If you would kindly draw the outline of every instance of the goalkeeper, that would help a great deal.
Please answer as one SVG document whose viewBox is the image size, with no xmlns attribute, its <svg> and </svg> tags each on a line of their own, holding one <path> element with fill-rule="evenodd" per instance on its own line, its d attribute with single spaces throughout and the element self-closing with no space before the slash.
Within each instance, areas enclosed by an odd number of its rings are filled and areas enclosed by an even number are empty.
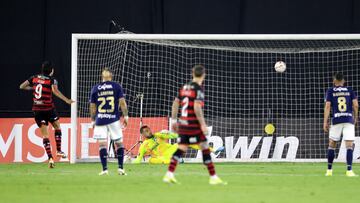
<svg viewBox="0 0 360 203">
<path fill-rule="evenodd" d="M 144 156 L 150 156 L 149 163 L 154 164 L 169 164 L 172 156 L 174 152 L 178 149 L 178 144 L 170 144 L 167 139 L 174 139 L 178 138 L 178 134 L 165 130 L 159 131 L 161 132 L 152 133 L 150 127 L 144 124 L 140 129 L 140 134 L 146 138 L 140 146 L 137 158 L 132 163 L 140 163 Z M 199 150 L 200 149 L 198 145 L 190 145 L 191 148 Z"/>
</svg>

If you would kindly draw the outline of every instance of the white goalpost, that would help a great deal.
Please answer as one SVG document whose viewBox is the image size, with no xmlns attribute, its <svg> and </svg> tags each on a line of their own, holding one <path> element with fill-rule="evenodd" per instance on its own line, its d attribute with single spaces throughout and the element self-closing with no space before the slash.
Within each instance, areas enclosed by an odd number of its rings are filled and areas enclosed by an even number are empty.
<svg viewBox="0 0 360 203">
<path fill-rule="evenodd" d="M 209 141 L 215 150 L 224 146 L 224 151 L 216 154 L 215 161 L 219 162 L 246 161 L 264 161 L 317 162 L 326 160 L 327 136 L 322 130 L 323 104 L 326 89 L 332 86 L 332 73 L 339 71 L 343 72 L 349 86 L 359 93 L 360 89 L 360 34 L 286 35 L 249 35 L 211 34 L 205 35 L 155 34 L 72 34 L 72 99 L 76 100 L 71 109 L 71 132 L 70 163 L 85 161 L 98 161 L 98 150 L 96 142 L 92 137 L 92 130 L 90 123 L 88 103 L 91 87 L 100 82 L 100 70 L 106 66 L 114 71 L 114 80 L 120 83 L 124 88 L 129 110 L 130 121 L 128 126 L 124 131 L 124 144 L 129 153 L 135 155 L 138 149 L 135 144 L 140 140 L 139 128 L 142 123 L 149 125 L 155 132 L 169 128 L 169 118 L 171 114 L 171 104 L 180 87 L 191 79 L 191 67 L 196 64 L 205 64 L 207 74 L 204 85 L 205 93 L 205 116 L 210 130 Z M 190 162 L 198 162 L 202 160 L 199 153 L 194 150 L 189 150 L 184 160 Z M 360 153 L 360 136 L 357 128 L 354 152 L 354 161 L 359 163 Z M 341 143 L 336 154 L 337 161 L 345 161 L 346 147 Z M 274 64 L 280 60 L 285 62 L 287 67 L 285 72 L 279 73 L 274 70 Z M 271 135 L 267 135 L 263 128 L 268 124 L 273 124 L 276 131 Z"/>
</svg>

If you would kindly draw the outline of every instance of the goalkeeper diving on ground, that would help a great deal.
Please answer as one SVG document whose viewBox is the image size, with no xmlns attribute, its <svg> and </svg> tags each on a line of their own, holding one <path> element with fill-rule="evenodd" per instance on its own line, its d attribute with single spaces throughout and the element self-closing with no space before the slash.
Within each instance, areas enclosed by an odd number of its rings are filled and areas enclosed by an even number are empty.
<svg viewBox="0 0 360 203">
<path fill-rule="evenodd" d="M 145 156 L 149 156 L 148 162 L 152 164 L 169 164 L 172 156 L 178 148 L 178 144 L 172 144 L 167 141 L 170 139 L 178 139 L 178 134 L 167 130 L 163 130 L 159 132 L 152 133 L 150 127 L 144 124 L 140 129 L 140 133 L 145 139 L 141 145 L 140 144 L 139 151 L 137 157 L 132 163 L 141 163 L 141 162 Z M 224 147 L 220 147 L 215 152 L 211 147 L 210 149 L 216 156 L 223 151 L 224 151 Z M 195 144 L 189 146 L 193 149 L 198 150 L 201 148 Z"/>
</svg>

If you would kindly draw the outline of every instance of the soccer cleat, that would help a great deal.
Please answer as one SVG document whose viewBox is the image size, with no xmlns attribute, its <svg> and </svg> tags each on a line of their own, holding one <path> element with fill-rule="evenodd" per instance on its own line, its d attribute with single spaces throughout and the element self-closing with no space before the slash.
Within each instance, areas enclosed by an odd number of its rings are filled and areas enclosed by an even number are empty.
<svg viewBox="0 0 360 203">
<path fill-rule="evenodd" d="M 346 170 L 346 176 L 349 177 L 357 177 L 359 176 L 355 174 L 352 170 L 348 170 L 347 172 Z"/>
<path fill-rule="evenodd" d="M 103 170 L 105 171 L 101 171 L 99 174 L 99 176 L 108 175 L 109 175 L 108 170 Z"/>
<path fill-rule="evenodd" d="M 48 162 L 49 168 L 54 168 L 55 166 L 55 165 L 54 161 L 51 157 Z"/>
<path fill-rule="evenodd" d="M 332 170 L 328 169 L 326 172 L 325 176 L 332 176 L 333 172 L 332 174 Z"/>
<path fill-rule="evenodd" d="M 118 168 L 118 173 L 119 175 L 123 175 L 126 176 L 127 174 L 124 169 Z"/>
<path fill-rule="evenodd" d="M 227 185 L 227 182 L 222 181 L 219 177 L 210 177 L 209 182 L 210 185 Z"/>
<path fill-rule="evenodd" d="M 64 152 L 60 151 L 57 151 L 56 156 L 59 157 L 63 158 L 67 158 L 67 156 Z"/>
<path fill-rule="evenodd" d="M 176 179 L 174 178 L 176 177 L 171 177 L 167 175 L 166 174 L 163 178 L 163 182 L 171 184 L 177 184 L 178 183 Z"/>
</svg>

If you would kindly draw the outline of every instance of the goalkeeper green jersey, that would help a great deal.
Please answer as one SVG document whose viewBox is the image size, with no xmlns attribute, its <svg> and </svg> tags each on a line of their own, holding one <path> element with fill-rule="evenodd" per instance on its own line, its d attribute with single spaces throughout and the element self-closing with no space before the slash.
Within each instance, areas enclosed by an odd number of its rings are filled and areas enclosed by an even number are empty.
<svg viewBox="0 0 360 203">
<path fill-rule="evenodd" d="M 149 138 L 145 140 L 144 141 L 141 145 L 139 149 L 139 153 L 135 161 L 133 162 L 138 163 L 140 163 L 143 157 L 146 156 L 151 156 L 151 158 L 157 158 L 161 157 L 166 159 L 171 157 L 174 152 L 177 148 L 177 144 L 173 145 L 168 142 L 168 139 L 174 139 L 178 137 L 178 134 L 164 130 L 159 132 L 154 133 L 152 138 Z"/>
</svg>

